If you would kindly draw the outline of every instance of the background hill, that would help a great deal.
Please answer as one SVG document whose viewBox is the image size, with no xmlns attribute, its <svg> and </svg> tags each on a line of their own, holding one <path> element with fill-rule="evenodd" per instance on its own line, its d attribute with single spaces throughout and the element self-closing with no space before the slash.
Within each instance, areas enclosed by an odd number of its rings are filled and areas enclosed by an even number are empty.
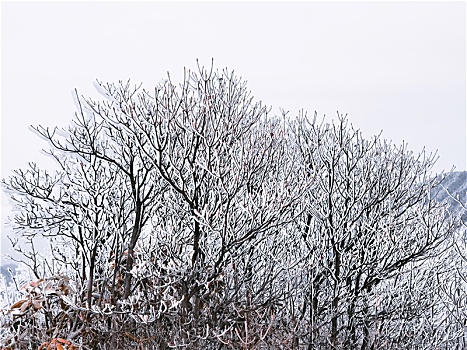
<svg viewBox="0 0 467 350">
<path fill-rule="evenodd" d="M 461 214 L 464 221 L 467 220 L 467 171 L 460 171 L 456 172 L 452 172 L 447 174 L 445 180 L 441 183 L 442 190 L 440 190 L 436 196 L 438 200 L 447 202 L 451 210 L 460 214 Z"/>
</svg>

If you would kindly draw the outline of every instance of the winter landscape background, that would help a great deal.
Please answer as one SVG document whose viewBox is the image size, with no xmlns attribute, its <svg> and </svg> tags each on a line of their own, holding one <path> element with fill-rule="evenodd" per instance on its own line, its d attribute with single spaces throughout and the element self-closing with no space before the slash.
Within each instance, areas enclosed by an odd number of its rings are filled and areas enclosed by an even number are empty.
<svg viewBox="0 0 467 350">
<path fill-rule="evenodd" d="M 83 115 L 77 137 L 91 151 L 84 164 L 63 156 L 68 181 L 58 181 L 53 195 L 61 194 L 47 210 L 27 196 L 20 225 L 25 235 L 43 227 L 46 233 L 55 232 L 53 218 L 66 217 L 57 233 L 71 234 L 74 240 L 51 245 L 60 261 L 61 243 L 69 256 L 45 274 L 21 278 L 23 299 L 8 304 L 0 321 L 0 340 L 19 346 L 74 349 L 77 341 L 83 348 L 155 345 L 161 348 L 187 344 L 201 348 L 223 346 L 292 348 L 337 346 L 364 349 L 372 346 L 396 349 L 437 346 L 466 348 L 467 285 L 463 282 L 466 244 L 464 230 L 455 217 L 466 219 L 466 6 L 464 2 L 290 3 L 2 3 L 2 69 L 1 178 L 9 182 L 14 169 L 26 169 L 30 160 L 47 170 L 58 169 L 52 158 L 39 153 L 49 149 L 47 127 L 68 125 L 75 111 Z M 165 101 L 179 101 L 170 85 L 158 91 L 168 99 L 158 101 L 169 113 L 159 115 L 150 98 L 111 106 L 118 115 L 105 121 L 106 138 L 77 102 L 82 96 L 100 99 L 104 84 L 131 81 L 122 97 L 111 87 L 111 102 L 127 100 L 129 88 L 142 82 L 150 93 L 169 76 L 176 84 L 186 78 L 186 69 L 196 71 L 201 67 L 231 70 L 245 79 L 256 101 L 263 101 L 269 116 L 252 121 L 247 102 L 234 117 L 247 122 L 219 124 L 218 116 L 240 102 L 225 91 L 242 92 L 233 75 L 217 76 L 202 88 L 198 81 L 179 98 L 188 108 L 178 115 Z M 382 153 L 374 153 L 357 133 L 343 143 L 338 132 L 305 126 L 303 112 L 332 123 L 349 113 L 344 134 L 352 135 L 352 124 L 367 140 L 379 133 L 401 150 L 380 143 Z M 134 120 L 142 130 L 158 124 L 162 134 L 168 132 L 172 148 L 157 158 L 156 148 L 127 124 L 125 115 L 142 101 L 146 104 Z M 4 223 L 12 208 L 2 192 L 1 253 L 8 252 L 11 227 Z M 428 178 L 424 176 L 425 159 L 417 167 L 411 158 L 423 150 L 440 155 Z M 425 202 L 430 183 L 443 170 L 448 178 L 437 187 L 436 202 Z M 29 175 L 18 173 L 8 190 L 28 190 L 27 176 L 40 174 L 34 166 Z M 193 149 L 187 139 L 210 154 L 185 167 Z M 213 160 L 230 170 L 221 177 L 205 167 Z M 39 185 L 28 195 L 45 197 L 50 178 L 45 177 L 44 189 Z M 6 260 L 0 259 L 1 274 L 11 283 Z M 97 137 L 97 149 L 82 136 L 87 132 Z M 65 266 L 75 281 L 55 273 Z M 141 233 L 145 254 L 134 250 Z M 341 151 L 356 162 L 356 169 L 343 160 Z M 237 129 L 254 124 L 254 129 L 244 128 L 245 139 L 237 135 Z M 258 149 L 267 149 L 271 158 L 260 158 Z M 95 182 L 82 184 L 89 174 L 95 174 Z M 446 203 L 454 219 L 449 216 L 438 203 Z M 205 135 L 199 123 L 213 127 Z M 108 210 L 126 212 L 123 216 L 109 214 Z M 119 183 L 108 189 L 105 179 Z M 172 159 L 181 176 L 173 175 Z M 140 153 L 132 160 L 135 142 Z M 117 158 L 117 163 L 108 162 L 107 155 Z M 297 124 L 285 126 L 299 115 Z M 144 119 L 158 117 L 159 124 Z M 159 137 L 148 131 L 148 140 Z M 153 186 L 143 183 L 148 175 Z M 219 227 L 224 214 L 224 232 Z M 276 117 L 287 115 L 282 124 Z M 127 151 L 119 155 L 118 146 Z M 334 186 L 336 168 L 338 188 Z"/>
</svg>

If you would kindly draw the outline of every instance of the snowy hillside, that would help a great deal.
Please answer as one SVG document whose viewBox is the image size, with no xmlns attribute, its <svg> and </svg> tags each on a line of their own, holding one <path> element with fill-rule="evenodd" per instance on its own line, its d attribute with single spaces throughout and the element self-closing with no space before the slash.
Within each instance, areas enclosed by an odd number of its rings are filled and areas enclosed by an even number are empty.
<svg viewBox="0 0 467 350">
<path fill-rule="evenodd" d="M 445 179 L 441 185 L 443 189 L 437 194 L 437 198 L 441 201 L 446 200 L 450 208 L 456 212 L 462 213 L 463 219 L 467 219 L 467 171 L 462 171 L 458 172 L 454 172 L 447 174 Z"/>
</svg>

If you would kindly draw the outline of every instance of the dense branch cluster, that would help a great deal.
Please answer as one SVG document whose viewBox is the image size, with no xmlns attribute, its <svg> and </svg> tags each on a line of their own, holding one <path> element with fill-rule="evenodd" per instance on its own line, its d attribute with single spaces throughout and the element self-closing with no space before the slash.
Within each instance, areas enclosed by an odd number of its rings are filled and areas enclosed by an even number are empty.
<svg viewBox="0 0 467 350">
<path fill-rule="evenodd" d="M 12 238 L 15 248 L 23 253 L 32 275 L 18 275 L 15 286 L 3 287 L 3 303 L 9 306 L 0 317 L 0 344 L 6 349 L 26 348 L 57 349 L 108 349 L 136 347 L 147 349 L 187 348 L 192 349 L 406 349 L 465 348 L 467 337 L 463 328 L 466 321 L 465 242 L 457 220 L 433 197 L 441 178 L 430 176 L 434 157 L 412 154 L 405 145 L 398 147 L 377 136 L 368 141 L 341 116 L 332 124 L 320 123 L 300 113 L 297 117 L 271 116 L 266 106 L 254 101 L 243 81 L 230 72 L 201 70 L 187 73 L 180 87 L 168 80 L 149 91 L 127 84 L 95 84 L 104 99 L 95 101 L 76 95 L 77 111 L 70 127 L 63 130 L 36 127 L 35 132 L 48 141 L 59 169 L 54 175 L 31 163 L 27 170 L 19 170 L 2 184 L 15 204 L 16 214 L 12 224 L 18 238 Z M 50 243 L 50 256 L 43 256 L 34 244 L 36 236 L 46 237 Z"/>
</svg>

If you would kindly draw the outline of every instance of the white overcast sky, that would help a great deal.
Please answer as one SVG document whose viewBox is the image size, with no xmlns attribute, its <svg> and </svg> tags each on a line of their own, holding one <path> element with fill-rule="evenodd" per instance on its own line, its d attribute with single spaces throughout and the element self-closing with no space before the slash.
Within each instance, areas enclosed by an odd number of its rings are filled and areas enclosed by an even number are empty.
<svg viewBox="0 0 467 350">
<path fill-rule="evenodd" d="M 183 75 L 183 67 L 196 69 L 196 58 L 207 67 L 214 57 L 215 68 L 228 68 L 246 80 L 253 95 L 277 111 L 280 106 L 294 115 L 301 109 L 335 118 L 337 111 L 348 114 L 350 121 L 368 137 L 381 131 L 383 136 L 399 145 L 404 139 L 415 153 L 425 146 L 428 151 L 438 150 L 440 158 L 435 170 L 466 170 L 466 5 L 465 1 L 449 2 L 161 2 L 2 2 L 1 7 L 1 177 L 6 178 L 14 168 L 24 167 L 27 161 L 33 160 L 47 167 L 51 161 L 39 152 L 48 145 L 27 129 L 29 125 L 67 125 L 75 110 L 71 92 L 76 88 L 85 95 L 96 96 L 93 86 L 94 79 L 112 82 L 129 79 L 150 89 L 169 73 L 177 83 Z M 2 229 L 3 247 L 6 229 Z M 4 196 L 2 210 L 6 211 Z"/>
</svg>

